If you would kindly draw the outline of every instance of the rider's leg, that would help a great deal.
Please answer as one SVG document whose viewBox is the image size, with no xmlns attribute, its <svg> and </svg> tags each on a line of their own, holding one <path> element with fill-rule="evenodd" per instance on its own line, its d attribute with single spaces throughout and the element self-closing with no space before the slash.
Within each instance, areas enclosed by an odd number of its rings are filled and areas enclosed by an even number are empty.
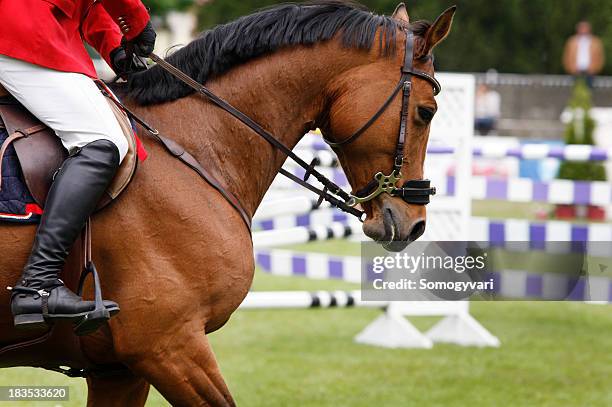
<svg viewBox="0 0 612 407">
<path fill-rule="evenodd" d="M 111 141 L 118 149 L 122 161 L 128 150 L 128 145 L 121 128 L 107 102 L 91 78 L 81 74 L 62 72 L 34 65 L 8 57 L 0 55 L 0 83 L 33 114 L 42 122 L 53 129 L 69 152 L 75 148 L 84 146 L 93 141 L 104 139 Z"/>
<path fill-rule="evenodd" d="M 59 170 L 50 189 L 32 250 L 20 280 L 14 289 L 12 300 L 12 309 L 16 325 L 37 327 L 52 319 L 69 319 L 77 321 L 94 308 L 93 302 L 83 300 L 65 287 L 58 276 L 63 267 L 68 252 L 114 176 L 119 165 L 128 150 L 127 142 L 107 102 L 90 78 L 80 74 L 61 72 L 35 66 L 0 55 L 0 83 L 40 120 L 54 130 L 71 154 Z M 110 312 L 119 310 L 116 304 L 106 302 Z"/>
</svg>

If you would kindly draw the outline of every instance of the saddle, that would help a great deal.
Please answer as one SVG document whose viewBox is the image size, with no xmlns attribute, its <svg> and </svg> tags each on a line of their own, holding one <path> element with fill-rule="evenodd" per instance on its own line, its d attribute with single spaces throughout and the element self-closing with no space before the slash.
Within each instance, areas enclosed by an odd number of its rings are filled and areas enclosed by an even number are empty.
<svg viewBox="0 0 612 407">
<path fill-rule="evenodd" d="M 0 148 L 0 159 L 11 144 L 14 148 L 23 174 L 25 183 L 36 203 L 43 209 L 54 175 L 68 155 L 60 140 L 53 131 L 38 120 L 0 85 L 0 128 L 6 128 L 9 136 Z M 45 332 L 40 332 L 36 338 L 25 337 L 17 343 L 0 347 L 0 356 L 2 356 L 2 367 L 22 365 L 34 366 L 56 371 L 69 375 L 82 376 L 86 368 L 88 373 L 95 374 L 96 368 L 83 354 L 78 337 L 73 334 L 71 324 L 59 321 Z M 107 99 L 119 123 L 128 142 L 129 149 L 114 179 L 98 205 L 97 210 L 103 209 L 121 194 L 129 184 L 136 171 L 138 159 L 138 147 L 135 134 L 128 117 L 115 103 Z M 62 274 L 64 282 L 72 291 L 79 291 L 88 273 L 92 273 L 94 277 L 93 289 L 96 297 L 101 297 L 97 275 L 90 270 L 81 271 L 91 256 L 91 233 L 89 223 L 86 229 L 71 251 Z M 125 368 L 112 366 L 110 370 L 105 366 L 102 371 L 117 370 L 122 373 Z M 2 180 L 0 167 L 0 189 Z M 67 365 L 71 368 L 61 368 Z"/>
<path fill-rule="evenodd" d="M 25 339 L 16 344 L 0 345 L 0 367 L 19 366 L 35 366 L 59 372 L 72 377 L 101 377 L 131 374 L 123 364 L 110 362 L 105 364 L 95 363 L 88 359 L 79 345 L 79 340 L 62 321 L 57 321 L 51 329 L 41 336 L 33 339 Z M 55 172 L 67 156 L 57 137 L 17 103 L 0 104 L 0 118 L 4 121 L 12 139 L 4 143 L 13 144 L 23 170 L 25 182 L 37 203 L 43 206 Z M 224 187 L 198 160 L 176 141 L 162 135 L 157 129 L 153 128 L 118 101 L 102 86 L 101 91 L 107 97 L 112 109 L 118 117 L 129 144 L 129 151 L 105 196 L 97 207 L 99 211 L 111 202 L 127 187 L 135 172 L 138 158 L 145 159 L 146 153 L 133 133 L 128 120 L 132 119 L 142 127 L 149 136 L 163 147 L 165 151 L 195 173 L 222 196 L 239 212 L 249 232 L 251 228 L 251 218 L 235 195 Z M 96 272 L 91 261 L 91 231 L 89 221 L 82 240 L 76 242 L 75 247 L 68 259 L 63 275 L 66 286 L 79 294 L 84 278 L 89 274 L 93 275 L 93 290 L 97 309 L 105 310 Z M 247 119 L 235 111 L 224 109 L 246 123 Z M 81 275 L 79 268 L 85 264 L 89 265 Z M 72 262 L 76 262 L 76 267 L 68 266 Z M 45 355 L 38 359 L 37 355 Z"/>
<path fill-rule="evenodd" d="M 0 119 L 4 124 L 9 136 L 0 148 L 0 159 L 10 144 L 14 147 L 19 161 L 25 182 L 36 203 L 44 210 L 44 204 L 55 173 L 60 167 L 68 155 L 59 138 L 54 134 L 53 130 L 44 125 L 16 100 L 0 85 Z M 101 210 L 120 195 L 123 190 L 128 186 L 135 173 L 138 160 L 136 138 L 128 117 L 115 103 L 108 99 L 109 104 L 119 123 L 128 142 L 129 149 L 114 179 L 98 205 L 97 210 Z M 0 166 L 0 190 L 2 181 Z"/>
</svg>

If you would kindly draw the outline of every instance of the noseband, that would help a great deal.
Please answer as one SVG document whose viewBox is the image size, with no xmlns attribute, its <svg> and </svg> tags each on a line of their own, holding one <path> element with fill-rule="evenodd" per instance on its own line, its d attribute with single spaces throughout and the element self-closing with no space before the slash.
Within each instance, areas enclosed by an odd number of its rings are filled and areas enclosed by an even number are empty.
<svg viewBox="0 0 612 407">
<path fill-rule="evenodd" d="M 402 177 L 401 170 L 404 160 L 404 147 L 408 125 L 409 103 L 413 75 L 427 81 L 432 85 L 434 97 L 441 92 L 441 85 L 434 77 L 424 71 L 413 70 L 414 42 L 414 35 L 408 30 L 406 36 L 405 56 L 400 79 L 394 90 L 378 111 L 360 128 L 348 138 L 339 142 L 333 142 L 323 137 L 324 141 L 334 149 L 354 142 L 370 128 L 388 108 L 400 91 L 402 92 L 401 116 L 398 141 L 394 155 L 393 168 L 390 175 L 385 175 L 381 172 L 376 173 L 373 180 L 349 198 L 346 204 L 352 207 L 369 201 L 384 193 L 399 197 L 409 204 L 425 205 L 430 202 L 430 196 L 436 193 L 435 187 L 430 187 L 430 180 L 407 180 L 401 188 L 396 186 Z"/>
</svg>

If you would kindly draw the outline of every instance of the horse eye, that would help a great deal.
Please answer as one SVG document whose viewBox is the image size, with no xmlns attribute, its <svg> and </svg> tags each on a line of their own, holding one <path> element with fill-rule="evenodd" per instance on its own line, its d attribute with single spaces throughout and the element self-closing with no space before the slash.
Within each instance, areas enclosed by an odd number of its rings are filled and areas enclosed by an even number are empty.
<svg viewBox="0 0 612 407">
<path fill-rule="evenodd" d="M 435 111 L 429 108 L 425 107 L 418 107 L 418 113 L 421 118 L 424 122 L 428 123 L 433 119 L 435 112 Z"/>
</svg>

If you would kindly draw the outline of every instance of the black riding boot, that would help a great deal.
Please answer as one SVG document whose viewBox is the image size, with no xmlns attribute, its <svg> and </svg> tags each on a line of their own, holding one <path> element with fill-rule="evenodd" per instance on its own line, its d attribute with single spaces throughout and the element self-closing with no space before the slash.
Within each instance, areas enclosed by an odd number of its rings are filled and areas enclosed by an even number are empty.
<svg viewBox="0 0 612 407">
<path fill-rule="evenodd" d="M 48 195 L 40 225 L 39 225 L 32 250 L 20 280 L 13 290 L 11 305 L 15 327 L 39 328 L 54 320 L 65 319 L 78 323 L 90 312 L 94 310 L 94 302 L 84 300 L 69 290 L 58 277 L 69 251 L 112 180 L 119 166 L 119 153 L 117 147 L 109 140 L 99 140 L 86 145 L 68 157 L 57 173 Z M 105 305 L 111 316 L 120 310 L 116 303 L 105 300 Z"/>
</svg>

